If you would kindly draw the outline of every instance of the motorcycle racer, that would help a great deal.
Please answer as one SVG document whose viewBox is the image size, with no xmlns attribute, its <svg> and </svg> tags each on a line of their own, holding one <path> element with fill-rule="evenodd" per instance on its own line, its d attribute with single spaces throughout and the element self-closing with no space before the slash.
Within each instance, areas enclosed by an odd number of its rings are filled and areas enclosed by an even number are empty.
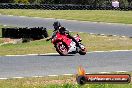
<svg viewBox="0 0 132 88">
<path fill-rule="evenodd" d="M 53 27 L 54 25 L 54 30 L 51 38 L 50 38 L 45 41 L 49 41 L 49 40 L 54 38 L 55 37 L 57 32 L 60 32 L 62 34 L 67 34 L 67 36 L 69 39 L 73 39 L 71 40 L 73 41 L 77 44 L 75 45 L 81 49 L 81 47 L 74 37 L 73 37 L 70 35 L 68 30 L 65 29 L 67 28 L 62 27 L 60 23 L 61 22 L 56 21 L 55 23 L 54 21 Z"/>
</svg>

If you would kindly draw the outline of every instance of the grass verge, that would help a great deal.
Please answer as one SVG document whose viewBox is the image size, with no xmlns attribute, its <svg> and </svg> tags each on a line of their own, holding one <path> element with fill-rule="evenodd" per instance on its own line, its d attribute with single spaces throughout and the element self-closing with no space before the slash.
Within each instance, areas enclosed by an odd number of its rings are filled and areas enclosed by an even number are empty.
<svg viewBox="0 0 132 88">
<path fill-rule="evenodd" d="M 50 18 L 64 19 L 73 20 L 87 21 L 102 22 L 118 23 L 132 24 L 132 15 L 131 17 L 132 11 L 122 11 L 106 10 L 41 10 L 29 9 L 31 10 L 23 9 L 25 10 L 19 9 L 0 9 L 0 13 L 3 15 L 10 15 L 21 16 L 19 15 L 24 16 L 35 17 Z"/>
<path fill-rule="evenodd" d="M 0 43 L 3 43 L 3 39 L 1 38 L 2 36 L 2 30 L 3 26 L 1 24 L 0 27 Z"/>
<path fill-rule="evenodd" d="M 92 35 L 85 33 L 73 32 L 75 33 L 71 33 L 72 35 L 79 34 L 81 37 L 83 41 L 82 42 L 86 47 L 88 50 L 89 51 L 99 51 L 103 50 L 101 51 L 114 50 L 128 50 L 132 49 L 132 38 L 126 38 L 116 37 L 112 37 L 102 36 Z M 7 44 L 0 46 L 0 55 L 9 55 L 26 54 L 32 54 L 36 53 L 40 54 L 45 53 L 51 53 L 56 52 L 54 46 L 53 48 L 53 44 L 50 41 L 48 42 L 45 41 L 45 39 L 42 40 L 34 41 L 26 43 L 18 44 Z M 52 32 L 50 30 L 49 32 L 50 36 Z"/>
<path fill-rule="evenodd" d="M 3 25 L 0 25 L 0 37 L 2 37 L 2 31 Z"/>
<path fill-rule="evenodd" d="M 50 77 L 34 78 L 30 78 L 16 79 L 0 80 L 0 88 L 132 88 L 132 83 L 126 84 L 87 84 L 82 86 L 77 84 L 76 83 L 76 76 L 58 76 L 56 77 Z M 128 72 L 130 73 L 128 74 L 132 74 L 132 72 Z M 129 73 L 121 73 L 123 74 L 127 74 Z"/>
</svg>

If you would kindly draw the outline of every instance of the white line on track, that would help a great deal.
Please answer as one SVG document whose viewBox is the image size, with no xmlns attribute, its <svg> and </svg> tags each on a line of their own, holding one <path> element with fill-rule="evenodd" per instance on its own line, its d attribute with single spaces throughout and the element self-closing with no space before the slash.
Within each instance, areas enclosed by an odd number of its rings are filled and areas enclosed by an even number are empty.
<svg viewBox="0 0 132 88">
<path fill-rule="evenodd" d="M 7 56 L 17 56 L 15 55 L 4 55 Z"/>
<path fill-rule="evenodd" d="M 50 77 L 55 77 L 59 75 L 57 75 L 47 75 Z"/>
<path fill-rule="evenodd" d="M 37 55 L 39 54 L 27 54 L 25 55 L 32 56 Z"/>
<path fill-rule="evenodd" d="M 118 35 L 114 35 L 112 36 L 116 36 Z"/>
<path fill-rule="evenodd" d="M 35 78 L 41 77 L 45 77 L 43 76 L 31 76 Z"/>
<path fill-rule="evenodd" d="M 9 57 L 10 56 L 29 56 L 27 55 L 4 55 Z"/>
<path fill-rule="evenodd" d="M 11 78 L 18 79 L 25 78 L 23 77 L 13 77 Z"/>
<path fill-rule="evenodd" d="M 47 53 L 43 54 L 31 54 L 19 55 L 4 55 L 9 57 L 20 56 L 39 56 L 43 55 L 41 56 L 48 55 L 60 55 L 57 53 Z M 112 50 L 108 51 L 91 51 L 86 53 L 102 53 L 105 52 L 103 53 L 108 52 L 123 52 L 132 51 L 132 50 Z"/>
<path fill-rule="evenodd" d="M 72 76 L 74 74 L 62 74 L 65 76 Z"/>
<path fill-rule="evenodd" d="M 92 35 L 96 33 L 88 33 Z"/>
<path fill-rule="evenodd" d="M 128 51 L 132 51 L 132 50 L 111 50 L 111 52 L 121 52 Z"/>
<path fill-rule="evenodd" d="M 98 72 L 102 74 L 109 73 L 111 72 L 109 72 Z"/>
<path fill-rule="evenodd" d="M 6 15 L 9 16 L 14 16 L 12 15 Z M 20 17 L 20 16 L 19 15 L 19 17 Z"/>
<path fill-rule="evenodd" d="M 18 16 L 21 17 L 27 17 L 25 16 Z"/>
<path fill-rule="evenodd" d="M 128 51 L 132 51 L 132 50 L 111 50 L 107 51 L 94 51 L 88 52 L 86 53 L 90 53 L 103 52 L 123 52 Z"/>
<path fill-rule="evenodd" d="M 114 71 L 116 72 L 120 72 L 118 73 L 123 72 L 129 72 L 127 71 Z"/>
<path fill-rule="evenodd" d="M 105 36 L 105 34 L 100 34 L 101 36 Z"/>
<path fill-rule="evenodd" d="M 3 25 L 5 27 L 8 25 Z"/>
<path fill-rule="evenodd" d="M 7 78 L 0 78 L 0 80 L 5 80 L 9 78 Z"/>
<path fill-rule="evenodd" d="M 81 33 L 85 33 L 83 32 L 78 32 Z"/>
<path fill-rule="evenodd" d="M 122 36 L 120 37 L 125 38 L 127 36 Z"/>
</svg>

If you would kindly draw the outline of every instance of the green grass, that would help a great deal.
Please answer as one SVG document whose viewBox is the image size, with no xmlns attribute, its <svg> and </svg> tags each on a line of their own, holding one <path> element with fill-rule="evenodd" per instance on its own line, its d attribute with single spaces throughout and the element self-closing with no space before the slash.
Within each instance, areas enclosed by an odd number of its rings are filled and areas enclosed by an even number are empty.
<svg viewBox="0 0 132 88">
<path fill-rule="evenodd" d="M 70 34 L 74 35 L 78 33 L 81 37 L 83 41 L 82 42 L 86 47 L 88 50 L 88 52 L 91 51 L 109 50 L 128 50 L 132 49 L 132 38 L 128 38 L 114 37 L 110 37 L 102 36 L 92 35 L 85 33 L 83 33 L 75 32 Z M 0 46 L 0 55 L 10 55 L 14 54 L 12 55 L 21 54 L 32 54 L 36 53 L 40 54 L 45 53 L 51 53 L 56 52 L 54 46 L 53 48 L 53 44 L 50 41 L 48 42 L 45 41 L 45 39 L 41 40 L 33 41 L 27 43 L 15 44 L 8 44 Z M 49 34 L 51 34 L 51 31 L 49 31 Z"/>
<path fill-rule="evenodd" d="M 14 9 L 0 9 L 0 13 L 4 15 L 10 15 L 23 16 L 36 17 L 51 18 L 57 18 L 61 19 L 76 20 L 87 21 L 102 22 L 118 23 L 132 24 L 132 11 L 122 11 L 106 10 L 36 10 L 32 9 L 28 10 Z"/>
<path fill-rule="evenodd" d="M 126 84 L 91 84 L 81 85 L 83 86 L 76 84 L 76 77 L 75 75 L 73 76 L 62 76 L 52 77 L 48 77 L 32 78 L 28 78 L 18 79 L 14 79 L 0 80 L 0 88 L 132 88 L 132 83 Z M 130 74 L 132 74 L 131 71 Z M 125 74 L 127 73 L 122 73 Z"/>
<path fill-rule="evenodd" d="M 2 37 L 2 30 L 3 26 L 1 24 L 0 26 L 0 37 Z"/>
<path fill-rule="evenodd" d="M 0 27 L 0 43 L 3 43 L 3 39 L 1 38 L 2 36 L 2 30 L 3 26 L 1 24 Z"/>
<path fill-rule="evenodd" d="M 1 87 L 2 88 L 131 88 L 132 86 L 132 84 L 89 84 L 82 86 L 76 84 L 72 84 L 68 83 L 70 84 L 57 84 L 43 85 L 45 84 L 39 85 L 27 85 L 29 86 L 21 84 L 16 86 L 11 84 L 7 84 Z"/>
</svg>

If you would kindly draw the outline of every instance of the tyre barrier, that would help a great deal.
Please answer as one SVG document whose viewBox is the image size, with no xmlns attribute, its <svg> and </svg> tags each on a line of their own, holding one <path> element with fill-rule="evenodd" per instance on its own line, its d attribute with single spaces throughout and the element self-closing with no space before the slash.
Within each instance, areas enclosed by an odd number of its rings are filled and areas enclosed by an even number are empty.
<svg viewBox="0 0 132 88">
<path fill-rule="evenodd" d="M 68 4 L 17 4 L 7 3 L 5 4 L 0 4 L 0 9 L 36 9 L 51 10 L 127 10 L 125 11 L 130 10 L 132 10 L 132 6 L 120 6 L 119 8 L 115 8 L 111 6 L 100 6 L 86 5 L 82 5 Z"/>
<path fill-rule="evenodd" d="M 46 28 L 41 27 L 37 27 L 31 28 L 26 27 L 24 28 L 2 28 L 2 38 L 6 38 L 17 39 L 23 38 L 24 39 L 30 39 L 37 40 L 41 39 L 46 38 L 48 37 L 48 33 L 46 29 Z"/>
</svg>

